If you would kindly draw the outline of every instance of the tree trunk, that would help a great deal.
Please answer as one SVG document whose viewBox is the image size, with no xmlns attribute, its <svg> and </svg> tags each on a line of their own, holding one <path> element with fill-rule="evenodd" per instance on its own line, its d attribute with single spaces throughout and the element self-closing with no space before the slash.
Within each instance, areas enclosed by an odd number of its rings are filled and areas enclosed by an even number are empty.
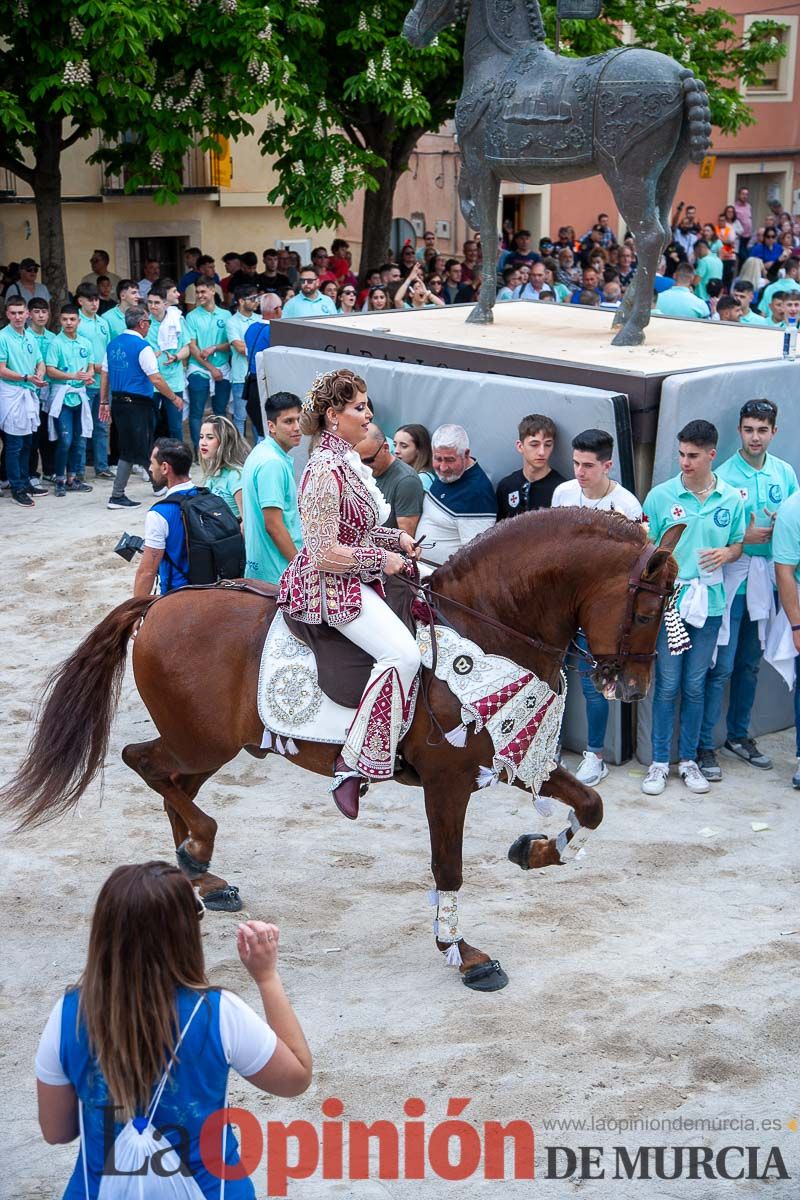
<svg viewBox="0 0 800 1200">
<path fill-rule="evenodd" d="M 60 306 L 67 299 L 67 286 L 65 256 L 65 245 L 62 212 L 62 181 L 60 165 L 62 132 L 62 120 L 58 119 L 41 124 L 35 152 L 35 161 L 32 184 L 38 223 L 39 243 L 39 255 L 42 266 L 42 280 L 51 293 L 54 322 Z"/>
<path fill-rule="evenodd" d="M 374 126 L 360 130 L 369 149 L 382 157 L 387 165 L 381 168 L 371 168 L 370 173 L 379 183 L 378 189 L 374 191 L 365 190 L 362 226 L 362 246 L 359 270 L 362 281 L 367 269 L 378 267 L 386 261 L 390 245 L 394 195 L 398 180 L 407 168 L 410 155 L 419 138 L 424 134 L 425 129 L 404 129 L 393 138 L 388 135 L 385 124 L 378 133 Z"/>
</svg>

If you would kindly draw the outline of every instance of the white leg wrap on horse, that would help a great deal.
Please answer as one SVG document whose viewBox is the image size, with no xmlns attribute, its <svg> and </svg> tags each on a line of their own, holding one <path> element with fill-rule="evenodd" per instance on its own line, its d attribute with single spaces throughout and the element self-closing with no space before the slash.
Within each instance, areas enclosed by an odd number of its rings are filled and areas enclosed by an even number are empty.
<svg viewBox="0 0 800 1200">
<path fill-rule="evenodd" d="M 445 958 L 447 965 L 459 967 L 463 964 L 458 944 L 462 938 L 458 926 L 458 893 L 454 891 L 433 891 L 428 892 L 429 902 L 437 907 L 437 914 L 433 927 L 438 941 L 450 945 Z"/>
<path fill-rule="evenodd" d="M 570 808 L 568 814 L 570 824 L 568 829 L 562 830 L 555 839 L 556 847 L 562 864 L 574 859 L 585 844 L 591 831 L 580 824 L 574 810 Z M 568 842 L 567 835 L 572 832 L 572 837 Z"/>
</svg>

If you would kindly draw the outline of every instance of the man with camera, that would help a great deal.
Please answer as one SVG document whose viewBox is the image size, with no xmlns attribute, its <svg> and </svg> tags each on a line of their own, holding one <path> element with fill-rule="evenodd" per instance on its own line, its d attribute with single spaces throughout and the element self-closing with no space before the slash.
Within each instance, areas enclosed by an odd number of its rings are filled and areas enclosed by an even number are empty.
<svg viewBox="0 0 800 1200">
<path fill-rule="evenodd" d="M 110 510 L 138 507 L 140 502 L 129 499 L 124 493 L 134 464 L 146 466 L 150 460 L 155 414 L 153 403 L 154 388 L 172 404 L 182 411 L 182 402 L 159 372 L 155 352 L 146 340 L 151 318 L 142 306 L 134 305 L 125 312 L 126 332 L 110 340 L 102 366 L 99 419 L 104 422 L 112 419 L 118 433 L 119 459 L 111 497 L 106 505 Z"/>
<path fill-rule="evenodd" d="M 159 576 L 161 595 L 188 584 L 189 570 L 188 547 L 181 508 L 179 504 L 156 502 L 145 517 L 142 557 L 135 576 L 133 596 L 146 597 L 152 593 L 156 575 Z M 164 500 L 178 493 L 194 494 L 197 490 L 189 475 L 193 456 L 189 448 L 178 439 L 160 438 L 155 442 L 150 459 L 150 472 L 155 487 L 167 489 Z"/>
</svg>

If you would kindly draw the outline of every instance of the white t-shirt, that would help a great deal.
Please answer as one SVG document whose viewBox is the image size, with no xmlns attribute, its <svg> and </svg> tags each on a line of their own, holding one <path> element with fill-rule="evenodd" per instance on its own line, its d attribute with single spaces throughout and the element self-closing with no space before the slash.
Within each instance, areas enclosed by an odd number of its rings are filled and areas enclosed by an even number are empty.
<svg viewBox="0 0 800 1200">
<path fill-rule="evenodd" d="M 159 369 L 155 353 L 153 349 L 137 330 L 132 330 L 128 329 L 126 332 L 131 333 L 140 338 L 144 344 L 142 349 L 138 357 L 138 362 L 141 369 L 147 376 L 158 373 Z M 108 375 L 108 359 L 107 354 L 103 356 L 102 369 Z"/>
<path fill-rule="evenodd" d="M 233 993 L 222 989 L 220 996 L 219 1017 L 220 1038 L 227 1062 L 240 1076 L 249 1077 L 257 1073 L 270 1061 L 277 1044 L 277 1036 L 264 1019 L 259 1017 L 243 1000 Z M 35 1063 L 36 1078 L 45 1084 L 63 1086 L 71 1082 L 65 1073 L 60 1058 L 61 1025 L 63 997 L 53 1007 L 40 1040 Z"/>
<path fill-rule="evenodd" d="M 169 527 L 168 523 L 161 513 L 151 510 L 145 515 L 144 530 L 144 542 L 146 547 L 161 550 L 165 550 Z M 177 484 L 167 490 L 162 500 L 176 493 L 189 490 L 197 486 L 190 480 L 184 483 Z"/>
<path fill-rule="evenodd" d="M 606 495 L 594 500 L 586 499 L 577 480 L 573 479 L 560 484 L 553 493 L 551 507 L 579 507 L 598 510 L 619 511 L 632 520 L 641 521 L 644 512 L 636 496 L 616 482 Z"/>
</svg>

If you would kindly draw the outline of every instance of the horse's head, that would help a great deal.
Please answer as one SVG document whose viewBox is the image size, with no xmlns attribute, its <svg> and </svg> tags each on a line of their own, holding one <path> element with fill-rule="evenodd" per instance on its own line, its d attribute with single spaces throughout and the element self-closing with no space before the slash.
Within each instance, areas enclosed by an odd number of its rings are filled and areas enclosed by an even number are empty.
<svg viewBox="0 0 800 1200">
<path fill-rule="evenodd" d="M 429 45 L 435 36 L 450 25 L 455 23 L 465 15 L 469 0 L 417 0 L 416 5 L 409 12 L 404 21 L 403 34 L 412 46 L 421 48 Z"/>
<path fill-rule="evenodd" d="M 649 689 L 658 638 L 666 601 L 672 594 L 678 568 L 672 553 L 686 526 L 676 525 L 667 530 L 656 549 L 650 543 L 636 548 L 636 557 L 628 567 L 605 579 L 600 586 L 593 587 L 580 606 L 579 619 L 588 641 L 590 651 L 598 665 L 590 674 L 595 687 L 608 698 L 630 702 L 643 699 Z"/>
</svg>

